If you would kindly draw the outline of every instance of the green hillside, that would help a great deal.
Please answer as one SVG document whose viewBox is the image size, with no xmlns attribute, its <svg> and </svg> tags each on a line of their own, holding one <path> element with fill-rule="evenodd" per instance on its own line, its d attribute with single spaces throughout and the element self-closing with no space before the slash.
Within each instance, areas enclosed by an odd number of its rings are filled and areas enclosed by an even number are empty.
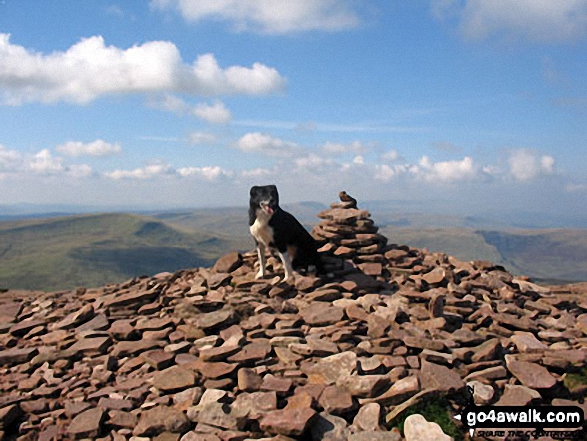
<svg viewBox="0 0 587 441">
<path fill-rule="evenodd" d="M 246 208 L 224 208 L 192 211 L 154 213 L 150 216 L 116 213 L 112 214 L 80 215 L 47 219 L 33 219 L 0 223 L 0 290 L 9 288 L 50 290 L 69 289 L 78 286 L 95 286 L 122 281 L 140 275 L 152 275 L 160 272 L 200 266 L 211 266 L 217 258 L 231 250 L 250 250 L 254 246 L 248 230 Z M 380 230 L 391 242 L 445 253 L 466 261 L 480 259 L 500 263 L 513 273 L 528 275 L 539 280 L 551 282 L 587 281 L 587 229 L 531 230 L 480 229 L 457 227 L 428 228 L 400 227 L 389 223 Z M 309 227 L 317 220 L 314 214 L 321 208 L 301 204 L 287 208 Z"/>
<path fill-rule="evenodd" d="M 570 282 L 587 280 L 587 229 L 511 230 L 481 230 L 462 228 L 400 228 L 388 226 L 380 230 L 392 243 L 405 244 L 420 248 L 426 248 L 434 252 L 443 252 L 465 261 L 478 259 L 492 261 L 503 265 L 510 271 L 516 274 L 524 274 L 545 282 Z"/>
<path fill-rule="evenodd" d="M 171 227 L 156 219 L 131 214 L 101 214 L 65 217 L 53 219 L 0 223 L 0 288 L 41 289 L 45 290 L 66 289 L 78 286 L 95 286 L 124 280 L 136 276 L 212 264 L 217 256 L 230 249 L 234 245 L 230 239 L 192 231 L 187 233 Z"/>
</svg>

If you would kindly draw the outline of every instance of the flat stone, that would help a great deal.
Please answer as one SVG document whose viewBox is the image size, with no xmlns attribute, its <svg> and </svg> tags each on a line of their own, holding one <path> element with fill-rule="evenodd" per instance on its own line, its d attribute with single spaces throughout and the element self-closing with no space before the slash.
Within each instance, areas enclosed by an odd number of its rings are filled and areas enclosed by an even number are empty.
<svg viewBox="0 0 587 441">
<path fill-rule="evenodd" d="M 191 372 L 178 366 L 174 366 L 156 373 L 153 382 L 153 386 L 160 390 L 167 392 L 171 391 L 175 391 L 188 388 L 194 386 L 196 379 L 195 375 Z"/>
<path fill-rule="evenodd" d="M 503 394 L 495 405 L 498 406 L 526 406 L 534 400 L 539 400 L 542 398 L 539 392 L 526 386 L 506 384 Z"/>
<path fill-rule="evenodd" d="M 120 428 L 124 428 L 133 429 L 137 426 L 138 420 L 137 416 L 132 413 L 124 411 L 118 410 L 111 410 L 108 414 L 108 424 Z"/>
<path fill-rule="evenodd" d="M 239 389 L 247 392 L 254 392 L 259 390 L 263 382 L 263 378 L 256 373 L 254 369 L 246 368 L 240 368 L 237 374 L 237 381 Z"/>
<path fill-rule="evenodd" d="M 46 322 L 39 320 L 23 320 L 16 324 L 11 327 L 9 331 L 10 334 L 16 337 L 23 337 L 33 329 L 39 326 L 44 326 Z"/>
<path fill-rule="evenodd" d="M 533 353 L 542 352 L 548 350 L 548 346 L 539 341 L 532 333 L 524 332 L 517 332 L 509 338 L 515 344 L 517 348 L 520 353 Z"/>
<path fill-rule="evenodd" d="M 500 339 L 494 338 L 489 340 L 488 340 L 480 345 L 471 349 L 473 352 L 471 359 L 475 364 L 477 362 L 491 360 L 495 358 L 497 353 L 501 350 L 501 344 Z"/>
<path fill-rule="evenodd" d="M 342 377 L 337 380 L 336 385 L 349 391 L 352 396 L 364 398 L 371 398 L 378 395 L 384 389 L 389 386 L 390 378 L 385 375 L 349 375 L 351 376 Z"/>
<path fill-rule="evenodd" d="M 212 269 L 215 273 L 230 273 L 234 271 L 240 267 L 243 263 L 243 258 L 241 254 L 237 252 L 232 252 L 225 255 L 218 259 Z"/>
<path fill-rule="evenodd" d="M 152 367 L 157 370 L 165 369 L 173 364 L 173 361 L 176 356 L 172 353 L 167 352 L 161 349 L 157 349 L 155 350 L 147 351 L 142 353 L 139 357 Z"/>
<path fill-rule="evenodd" d="M 95 338 L 85 338 L 77 342 L 68 349 L 70 351 L 74 353 L 81 353 L 86 354 L 97 353 L 104 354 L 109 346 L 112 344 L 112 340 L 108 337 L 99 337 Z"/>
<path fill-rule="evenodd" d="M 448 391 L 453 390 L 457 391 L 465 387 L 465 383 L 461 378 L 459 374 L 445 366 L 431 363 L 426 360 L 422 360 L 422 365 L 420 375 L 423 388 L 433 388 L 442 391 Z"/>
<path fill-rule="evenodd" d="M 473 390 L 473 398 L 476 405 L 486 405 L 490 403 L 494 397 L 495 391 L 491 385 L 485 384 L 479 381 L 471 381 L 467 383 L 467 387 L 471 387 Z"/>
<path fill-rule="evenodd" d="M 523 385 L 533 389 L 548 389 L 554 386 L 557 382 L 556 378 L 551 375 L 546 368 L 538 364 L 524 361 L 510 361 L 506 355 L 506 362 L 507 368 Z"/>
<path fill-rule="evenodd" d="M 226 406 L 222 403 L 214 402 L 212 403 L 200 404 L 200 405 L 190 408 L 187 413 L 189 420 L 202 424 L 220 428 L 226 430 L 237 430 L 242 427 L 244 420 L 238 418 L 230 412 L 226 411 Z"/>
<path fill-rule="evenodd" d="M 358 412 L 353 421 L 353 426 L 362 431 L 374 432 L 375 431 L 381 430 L 380 424 L 381 412 L 381 407 L 379 403 L 368 403 L 361 407 Z"/>
<path fill-rule="evenodd" d="M 252 393 L 242 393 L 237 396 L 235 401 L 231 406 L 231 413 L 235 414 L 235 416 L 245 418 L 256 420 L 260 419 L 269 412 L 277 409 L 277 394 L 274 392 L 254 392 Z"/>
<path fill-rule="evenodd" d="M 287 436 L 300 436 L 305 432 L 312 420 L 316 417 L 317 413 L 312 409 L 297 409 L 293 410 L 289 409 L 284 409 L 280 410 L 275 410 L 270 412 L 261 420 L 260 425 L 261 429 L 273 434 L 279 434 Z"/>
<path fill-rule="evenodd" d="M 220 310 L 212 312 L 199 315 L 196 320 L 195 325 L 200 328 L 205 330 L 230 324 L 234 319 L 234 310 L 231 308 L 225 308 Z"/>
<path fill-rule="evenodd" d="M 452 441 L 452 438 L 445 434 L 437 423 L 429 422 L 420 414 L 414 414 L 407 417 L 404 423 L 404 434 L 407 441 L 420 441 L 424 440 L 429 441 Z"/>
<path fill-rule="evenodd" d="M 175 433 L 182 433 L 188 429 L 190 425 L 186 415 L 182 412 L 171 407 L 163 406 L 157 406 L 141 413 L 139 421 L 132 433 L 136 436 L 152 436 L 157 435 L 164 431 Z"/>
<path fill-rule="evenodd" d="M 351 395 L 348 390 L 335 386 L 330 386 L 325 388 L 319 399 L 319 404 L 324 410 L 326 412 L 333 415 L 342 415 L 347 413 L 354 409 L 355 404 Z"/>
<path fill-rule="evenodd" d="M 77 415 L 71 422 L 66 432 L 76 438 L 96 438 L 98 435 L 105 417 L 105 411 L 99 408 L 92 408 Z"/>
<path fill-rule="evenodd" d="M 386 391 L 384 393 L 373 398 L 362 399 L 358 400 L 361 405 L 372 403 L 379 403 L 385 405 L 393 405 L 398 404 L 420 391 L 420 381 L 417 375 L 411 375 L 406 377 L 402 378 L 397 381 Z"/>
<path fill-rule="evenodd" d="M 94 314 L 94 309 L 92 305 L 87 304 L 78 310 L 70 314 L 62 320 L 53 325 L 52 328 L 53 330 L 64 329 L 68 329 L 73 328 L 84 323 L 93 318 Z"/>
<path fill-rule="evenodd" d="M 307 307 L 300 310 L 299 314 L 306 323 L 312 326 L 321 326 L 333 324 L 339 322 L 344 317 L 344 309 L 332 306 L 324 302 L 313 302 Z"/>
<path fill-rule="evenodd" d="M 113 357 L 121 358 L 129 356 L 137 355 L 145 351 L 161 347 L 161 342 L 157 340 L 148 340 L 145 339 L 137 341 L 122 341 L 117 343 L 112 349 L 110 353 Z"/>
<path fill-rule="evenodd" d="M 272 346 L 267 342 L 265 343 L 252 343 L 244 346 L 240 351 L 233 355 L 228 358 L 229 362 L 240 363 L 249 363 L 257 361 L 262 360 L 268 357 L 272 350 Z"/>
<path fill-rule="evenodd" d="M 329 385 L 334 384 L 342 377 L 351 375 L 357 368 L 357 356 L 354 352 L 347 351 L 317 360 L 316 364 L 313 365 L 306 368 L 302 366 L 302 371 L 308 375 L 308 382 Z"/>
<path fill-rule="evenodd" d="M 116 295 L 106 298 L 104 302 L 104 306 L 108 308 L 116 308 L 138 304 L 139 306 L 143 304 L 149 303 L 159 296 L 161 290 L 155 287 L 154 289 L 145 291 L 137 291 L 129 292 L 124 294 Z"/>
<path fill-rule="evenodd" d="M 0 351 L 0 365 L 5 365 L 18 364 L 27 362 L 31 360 L 39 353 L 38 349 L 34 347 L 22 348 L 14 347 L 16 348 L 12 348 Z"/>
</svg>

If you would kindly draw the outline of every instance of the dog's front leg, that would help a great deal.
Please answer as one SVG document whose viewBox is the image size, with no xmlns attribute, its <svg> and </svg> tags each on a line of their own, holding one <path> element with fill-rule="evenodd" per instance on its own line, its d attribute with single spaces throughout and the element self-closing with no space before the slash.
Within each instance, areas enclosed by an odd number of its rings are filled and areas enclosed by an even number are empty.
<svg viewBox="0 0 587 441">
<path fill-rule="evenodd" d="M 284 267 L 285 274 L 284 278 L 281 282 L 289 282 L 293 280 L 294 278 L 294 272 L 291 259 L 287 251 L 283 252 L 279 251 L 279 255 Z"/>
<path fill-rule="evenodd" d="M 265 249 L 266 249 L 264 245 L 258 242 L 257 246 L 257 250 L 260 268 L 255 278 L 257 279 L 262 278 L 266 276 L 266 264 Z"/>
</svg>

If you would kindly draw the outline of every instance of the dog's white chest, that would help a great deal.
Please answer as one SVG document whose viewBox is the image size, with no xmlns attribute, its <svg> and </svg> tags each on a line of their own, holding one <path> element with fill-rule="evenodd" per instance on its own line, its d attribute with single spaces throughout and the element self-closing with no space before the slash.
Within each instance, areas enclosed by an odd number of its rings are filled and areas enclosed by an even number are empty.
<svg viewBox="0 0 587 441">
<path fill-rule="evenodd" d="M 253 224 L 250 228 L 250 232 L 257 241 L 259 243 L 267 247 L 273 242 L 273 234 L 274 236 L 273 228 L 269 226 L 267 222 L 262 222 L 257 218 Z"/>
</svg>

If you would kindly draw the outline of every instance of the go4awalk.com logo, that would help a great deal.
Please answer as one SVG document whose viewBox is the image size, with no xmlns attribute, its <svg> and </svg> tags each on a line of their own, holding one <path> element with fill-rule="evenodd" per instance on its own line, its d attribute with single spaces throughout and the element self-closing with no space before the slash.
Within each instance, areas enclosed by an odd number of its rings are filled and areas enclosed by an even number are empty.
<svg viewBox="0 0 587 441">
<path fill-rule="evenodd" d="M 477 406 L 469 404 L 455 418 L 461 421 L 469 430 L 471 438 L 475 432 L 479 436 L 488 436 L 520 439 L 537 439 L 543 437 L 564 440 L 582 440 L 587 439 L 587 433 L 583 428 L 585 422 L 583 410 L 576 406 Z"/>
</svg>

